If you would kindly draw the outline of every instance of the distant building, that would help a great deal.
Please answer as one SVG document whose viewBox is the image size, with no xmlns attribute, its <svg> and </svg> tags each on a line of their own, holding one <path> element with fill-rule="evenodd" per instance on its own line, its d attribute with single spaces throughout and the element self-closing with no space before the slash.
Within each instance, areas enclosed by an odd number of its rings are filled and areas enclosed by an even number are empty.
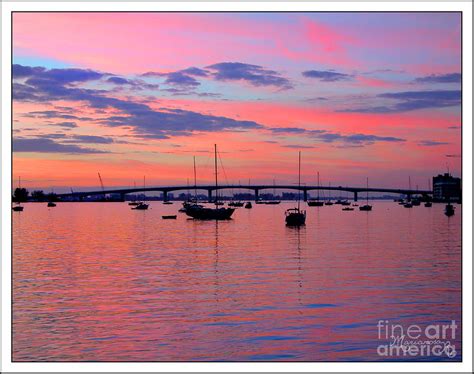
<svg viewBox="0 0 474 374">
<path fill-rule="evenodd" d="M 444 174 L 433 177 L 433 199 L 436 201 L 448 201 L 446 200 L 455 201 L 461 201 L 461 179 L 456 177 L 451 176 L 448 172 Z"/>
</svg>

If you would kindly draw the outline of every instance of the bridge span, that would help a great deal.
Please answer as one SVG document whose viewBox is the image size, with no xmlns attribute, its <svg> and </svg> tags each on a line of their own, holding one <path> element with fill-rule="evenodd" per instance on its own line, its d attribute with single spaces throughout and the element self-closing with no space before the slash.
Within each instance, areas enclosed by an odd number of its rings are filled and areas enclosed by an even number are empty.
<svg viewBox="0 0 474 374">
<path fill-rule="evenodd" d="M 399 194 L 408 196 L 415 195 L 421 195 L 425 196 L 434 194 L 428 190 L 399 189 L 383 188 L 378 188 L 331 186 L 324 186 L 304 185 L 300 186 L 294 185 L 224 185 L 220 186 L 210 185 L 203 185 L 191 186 L 188 185 L 184 186 L 167 186 L 145 187 L 140 187 L 115 189 L 76 192 L 57 194 L 58 198 L 83 198 L 91 196 L 114 194 L 119 194 L 123 197 L 128 194 L 142 192 L 148 192 L 157 191 L 163 193 L 163 200 L 168 201 L 168 192 L 190 190 L 208 191 L 209 202 L 212 200 L 212 193 L 217 190 L 232 189 L 237 190 L 244 189 L 254 191 L 255 199 L 258 199 L 260 191 L 272 189 L 285 190 L 294 190 L 303 192 L 303 200 L 307 201 L 309 191 L 321 190 L 332 191 L 345 191 L 353 193 L 354 201 L 358 201 L 359 193 L 366 192 L 375 192 Z"/>
</svg>

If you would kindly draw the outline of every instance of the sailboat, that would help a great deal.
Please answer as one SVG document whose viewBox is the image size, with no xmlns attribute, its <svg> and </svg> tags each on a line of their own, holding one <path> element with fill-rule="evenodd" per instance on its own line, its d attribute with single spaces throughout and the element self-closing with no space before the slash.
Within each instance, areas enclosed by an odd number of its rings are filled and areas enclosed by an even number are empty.
<svg viewBox="0 0 474 374">
<path fill-rule="evenodd" d="M 127 204 L 130 206 L 136 206 L 140 203 L 136 201 L 135 196 L 132 201 Z M 134 188 L 136 188 L 136 183 L 134 180 Z"/>
<path fill-rule="evenodd" d="M 306 216 L 306 211 L 300 209 L 300 194 L 298 191 L 298 200 L 297 207 L 293 208 L 287 209 L 285 213 L 285 217 L 286 225 L 291 226 L 300 226 L 305 224 Z M 301 183 L 301 150 L 299 153 L 299 167 L 298 186 L 300 189 Z"/>
<path fill-rule="evenodd" d="M 214 159 L 215 163 L 215 188 L 216 186 L 215 208 L 209 208 L 194 204 L 185 207 L 185 213 L 189 216 L 195 219 L 206 220 L 225 220 L 230 219 L 235 209 L 227 207 L 218 207 L 219 203 L 218 198 L 218 184 L 217 161 L 217 147 L 215 143 L 214 147 L 214 151 L 215 155 Z"/>
<path fill-rule="evenodd" d="M 350 206 L 351 204 L 349 200 L 349 195 L 348 190 L 346 190 L 346 199 L 341 202 L 341 205 L 344 206 Z M 345 187 L 347 188 L 347 186 Z"/>
<path fill-rule="evenodd" d="M 328 198 L 327 202 L 326 200 L 324 204 L 327 205 L 333 205 L 333 202 L 331 200 L 331 189 L 329 189 L 328 194 Z M 329 188 L 331 188 L 331 184 L 329 181 Z"/>
<path fill-rule="evenodd" d="M 412 208 L 413 206 L 413 204 L 411 200 L 411 196 L 410 198 L 407 198 L 407 201 L 402 205 L 406 208 Z M 411 190 L 411 179 L 409 176 L 409 190 Z"/>
<path fill-rule="evenodd" d="M 366 201 L 366 205 L 360 206 L 359 209 L 361 211 L 370 211 L 372 210 L 372 206 L 368 204 L 368 176 L 367 178 L 367 188 Z"/>
<path fill-rule="evenodd" d="M 448 203 L 445 207 L 445 211 L 444 214 L 449 217 L 453 216 L 455 213 L 455 208 L 449 201 Z"/>
<path fill-rule="evenodd" d="M 182 205 L 183 207 L 178 211 L 186 213 L 186 209 L 190 207 L 191 206 L 196 206 L 201 208 L 204 206 L 197 204 L 197 182 L 196 163 L 196 159 L 194 155 L 193 158 L 193 162 L 194 182 L 194 197 L 189 199 L 188 200 L 183 202 Z"/>
<path fill-rule="evenodd" d="M 16 204 L 18 205 L 13 206 L 12 209 L 13 211 L 17 211 L 19 212 L 23 211 L 24 207 L 20 205 L 22 204 L 18 201 Z M 19 177 L 18 189 L 19 188 L 21 188 L 21 177 Z"/>
<path fill-rule="evenodd" d="M 268 200 L 264 202 L 264 204 L 269 205 L 275 205 L 280 204 L 280 200 Z M 273 192 L 273 197 L 277 196 L 276 195 L 275 188 L 275 179 L 273 179 L 273 187 L 274 185 Z"/>
<path fill-rule="evenodd" d="M 56 207 L 57 204 L 53 202 L 54 194 L 54 190 L 52 189 L 50 196 L 50 200 L 47 204 L 47 207 Z"/>
<path fill-rule="evenodd" d="M 424 204 L 425 207 L 432 207 L 432 201 L 431 203 L 430 198 L 431 197 L 427 196 L 427 200 Z M 429 191 L 431 191 L 431 181 L 429 178 Z"/>
<path fill-rule="evenodd" d="M 139 201 L 137 205 L 131 208 L 133 210 L 147 210 L 149 206 L 149 205 L 144 202 L 145 201 Z M 144 175 L 143 182 L 143 186 L 145 189 L 145 177 Z"/>
<path fill-rule="evenodd" d="M 320 200 L 320 191 L 319 186 L 320 188 L 319 170 L 317 173 L 317 183 L 318 189 L 317 198 L 316 200 L 312 199 L 308 200 L 307 203 L 308 206 L 323 206 L 325 202 L 321 201 Z"/>
</svg>

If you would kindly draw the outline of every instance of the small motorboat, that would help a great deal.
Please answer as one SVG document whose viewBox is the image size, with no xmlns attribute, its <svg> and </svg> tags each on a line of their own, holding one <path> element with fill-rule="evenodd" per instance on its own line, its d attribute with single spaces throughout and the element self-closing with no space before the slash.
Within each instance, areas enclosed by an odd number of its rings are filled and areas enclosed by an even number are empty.
<svg viewBox="0 0 474 374">
<path fill-rule="evenodd" d="M 136 202 L 129 202 L 128 205 L 131 206 L 136 206 L 140 203 Z"/>
<path fill-rule="evenodd" d="M 356 207 L 360 205 L 357 203 L 354 203 L 351 205 Z"/>
<path fill-rule="evenodd" d="M 235 201 L 237 202 L 230 202 L 229 201 L 228 206 L 237 207 L 243 207 L 244 205 L 244 203 L 239 201 Z"/>
<path fill-rule="evenodd" d="M 17 206 L 13 206 L 12 209 L 13 211 L 17 211 L 19 212 L 23 211 L 24 207 L 20 205 L 15 205 Z"/>
<path fill-rule="evenodd" d="M 404 208 L 412 208 L 413 206 L 414 205 L 410 202 L 407 202 L 403 204 Z"/>
<path fill-rule="evenodd" d="M 343 208 L 342 207 L 342 211 L 353 211 L 354 209 L 354 208 L 347 206 Z"/>
<path fill-rule="evenodd" d="M 321 207 L 319 206 L 324 206 L 324 202 L 323 201 L 315 200 L 308 200 L 307 203 L 308 206 L 316 206 Z"/>
<path fill-rule="evenodd" d="M 415 206 L 420 206 L 420 202 L 421 203 L 419 199 L 413 199 L 412 201 L 412 205 Z"/>
<path fill-rule="evenodd" d="M 333 202 L 329 201 L 327 201 L 323 204 L 325 205 L 329 205 L 327 206 L 333 205 Z"/>
<path fill-rule="evenodd" d="M 56 204 L 53 202 L 48 202 L 47 207 L 56 207 Z"/>
<path fill-rule="evenodd" d="M 143 202 L 138 203 L 135 207 L 130 208 L 133 210 L 147 210 L 149 206 L 149 205 Z"/>
<path fill-rule="evenodd" d="M 347 200 L 345 200 L 341 202 L 341 205 L 345 206 L 349 206 L 352 204 Z"/>
<path fill-rule="evenodd" d="M 266 204 L 264 203 L 266 202 L 261 199 L 257 199 L 255 202 L 255 204 Z"/>
<path fill-rule="evenodd" d="M 163 204 L 167 205 L 171 205 L 174 203 L 170 201 L 164 201 Z"/>
<path fill-rule="evenodd" d="M 280 204 L 280 201 L 278 200 L 268 200 L 270 201 L 266 201 L 265 204 L 268 205 L 275 205 Z"/>
<path fill-rule="evenodd" d="M 455 213 L 455 207 L 449 203 L 448 203 L 445 208 L 445 210 L 444 214 L 449 217 L 454 215 Z"/>
<path fill-rule="evenodd" d="M 428 201 L 424 203 L 424 206 L 427 207 L 432 207 L 432 202 Z"/>
<path fill-rule="evenodd" d="M 177 217 L 177 215 L 164 215 L 163 214 L 162 219 L 176 219 Z"/>
<path fill-rule="evenodd" d="M 247 202 L 245 205 L 245 208 L 248 209 L 252 209 L 252 203 L 251 202 Z"/>
</svg>

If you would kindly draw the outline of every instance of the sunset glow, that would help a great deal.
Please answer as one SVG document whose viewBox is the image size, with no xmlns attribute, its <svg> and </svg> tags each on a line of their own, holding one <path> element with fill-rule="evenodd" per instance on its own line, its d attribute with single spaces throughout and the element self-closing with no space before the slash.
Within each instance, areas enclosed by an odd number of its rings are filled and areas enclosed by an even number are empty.
<svg viewBox="0 0 474 374">
<path fill-rule="evenodd" d="M 97 171 L 101 172 L 107 187 L 129 186 L 141 182 L 145 174 L 150 185 L 185 184 L 193 175 L 192 158 L 196 156 L 199 183 L 212 180 L 212 146 L 218 143 L 228 182 L 294 183 L 298 149 L 303 153 L 302 177 L 304 183 L 315 183 L 316 171 L 320 171 L 322 180 L 337 185 L 363 185 L 367 175 L 375 187 L 407 187 L 408 175 L 419 188 L 428 188 L 429 178 L 448 169 L 459 176 L 461 169 L 461 20 L 459 13 L 61 13 L 15 13 L 13 19 L 14 87 L 13 126 L 14 178 L 21 176 L 25 187 L 63 190 L 98 186 Z"/>
</svg>

